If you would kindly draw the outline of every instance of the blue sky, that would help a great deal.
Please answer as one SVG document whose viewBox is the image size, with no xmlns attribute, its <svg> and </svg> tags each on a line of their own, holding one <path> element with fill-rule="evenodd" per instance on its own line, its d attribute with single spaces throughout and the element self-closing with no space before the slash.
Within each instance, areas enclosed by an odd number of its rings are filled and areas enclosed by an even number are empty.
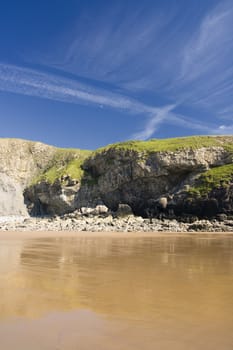
<svg viewBox="0 0 233 350">
<path fill-rule="evenodd" d="M 24 0 L 2 0 L 0 6 L 0 137 L 15 137 L 37 140 L 63 147 L 75 147 L 93 149 L 110 143 L 132 139 L 142 139 L 172 137 L 199 134 L 233 134 L 233 0 L 143 0 L 42 0 L 38 1 Z"/>
</svg>

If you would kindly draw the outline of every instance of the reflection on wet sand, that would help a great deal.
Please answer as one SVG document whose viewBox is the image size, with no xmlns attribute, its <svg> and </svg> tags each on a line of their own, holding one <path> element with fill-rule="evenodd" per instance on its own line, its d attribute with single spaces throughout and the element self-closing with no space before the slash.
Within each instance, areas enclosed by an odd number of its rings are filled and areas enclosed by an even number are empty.
<svg viewBox="0 0 233 350">
<path fill-rule="evenodd" d="M 44 238 L 13 242 L 1 242 L 0 255 L 1 276 L 0 281 L 0 335 L 10 349 L 6 335 L 12 327 L 22 335 L 19 330 L 22 324 L 37 328 L 46 332 L 46 325 L 53 319 L 54 333 L 58 332 L 64 322 L 77 330 L 78 323 L 83 331 L 69 336 L 74 340 L 63 349 L 72 349 L 83 334 L 87 334 L 90 330 L 91 319 L 98 324 L 99 332 L 92 332 L 92 339 L 105 337 L 106 345 L 112 336 L 116 340 L 105 349 L 113 349 L 117 348 L 126 349 L 151 349 L 155 348 L 151 342 L 146 345 L 146 335 L 153 342 L 160 345 L 160 349 L 168 349 L 169 340 L 173 349 L 223 349 L 232 349 L 233 337 L 231 330 L 233 325 L 233 236 L 186 236 L 182 237 L 126 238 L 99 237 L 95 238 Z M 21 317 L 18 321 L 12 322 L 12 317 Z M 92 349 L 84 343 L 81 349 Z M 123 334 L 127 344 L 121 341 Z M 192 347 L 190 343 L 191 340 L 196 347 Z M 22 321 L 22 317 L 31 319 Z M 49 337 L 48 343 L 54 341 Z M 144 343 L 139 346 L 144 338 Z M 137 345 L 133 344 L 137 339 Z"/>
</svg>

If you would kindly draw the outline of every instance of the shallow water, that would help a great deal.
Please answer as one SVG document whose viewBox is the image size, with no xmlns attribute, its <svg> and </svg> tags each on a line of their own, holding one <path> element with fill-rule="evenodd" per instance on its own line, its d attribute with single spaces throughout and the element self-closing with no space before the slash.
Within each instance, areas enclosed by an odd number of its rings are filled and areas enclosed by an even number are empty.
<svg viewBox="0 0 233 350">
<path fill-rule="evenodd" d="M 124 238 L 108 237 L 47 238 L 6 240 L 0 240 L 0 331 L 1 349 L 8 350 L 56 350 L 87 349 L 114 350 L 190 349 L 233 350 L 233 235 L 220 235 L 193 235 Z"/>
</svg>

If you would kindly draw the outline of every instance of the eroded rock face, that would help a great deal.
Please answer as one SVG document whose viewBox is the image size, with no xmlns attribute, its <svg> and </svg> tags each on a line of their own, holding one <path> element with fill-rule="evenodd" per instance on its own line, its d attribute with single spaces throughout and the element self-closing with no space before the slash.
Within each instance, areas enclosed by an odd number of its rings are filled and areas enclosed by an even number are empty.
<svg viewBox="0 0 233 350">
<path fill-rule="evenodd" d="M 123 203 L 127 204 L 132 208 L 134 213 L 139 215 L 148 216 L 147 209 L 154 206 L 158 209 L 165 205 L 158 202 L 163 198 L 171 199 L 171 196 L 183 191 L 186 187 L 192 185 L 201 172 L 207 170 L 211 167 L 218 166 L 231 162 L 231 158 L 228 152 L 221 147 L 212 147 L 210 148 L 202 148 L 195 150 L 182 150 L 174 152 L 160 152 L 148 154 L 130 150 L 116 149 L 112 148 L 95 156 L 90 158 L 84 163 L 85 175 L 82 185 L 77 193 L 76 202 L 77 207 L 82 206 L 90 206 L 100 199 L 112 210 L 117 210 L 118 204 Z"/>
<path fill-rule="evenodd" d="M 27 209 L 24 201 L 23 192 L 25 187 L 28 186 L 33 177 L 48 164 L 54 153 L 55 147 L 45 145 L 41 143 L 12 139 L 0 139 L 0 216 L 9 215 L 27 215 Z"/>
<path fill-rule="evenodd" d="M 52 183 L 42 181 L 30 186 L 33 178 L 47 167 L 57 149 L 43 144 L 20 140 L 0 140 L 0 215 L 24 215 L 28 209 L 29 214 L 34 216 L 55 215 L 61 215 L 72 212 L 78 209 L 82 212 L 88 211 L 99 214 L 101 210 L 105 213 L 116 212 L 119 206 L 129 205 L 129 211 L 146 218 L 156 218 L 204 217 L 211 218 L 223 214 L 228 216 L 233 215 L 233 178 L 227 186 L 217 187 L 205 197 L 191 195 L 189 191 L 202 172 L 214 167 L 232 163 L 232 154 L 223 147 L 202 147 L 196 150 L 186 149 L 175 151 L 152 152 L 150 153 L 121 148 L 112 147 L 104 151 L 97 153 L 90 157 L 83 163 L 84 175 L 80 182 L 67 175 L 63 176 Z"/>
<path fill-rule="evenodd" d="M 208 195 L 202 196 L 192 196 L 186 193 L 177 194 L 173 200 L 172 208 L 176 216 L 181 217 L 185 214 L 192 216 L 196 216 L 200 218 L 218 218 L 219 214 L 233 217 L 233 176 L 232 179 L 227 186 L 219 186 L 218 188 L 214 188 Z"/>
<path fill-rule="evenodd" d="M 5 174 L 9 176 L 24 187 L 28 185 L 34 176 L 42 169 L 44 169 L 51 159 L 55 152 L 57 148 L 38 142 L 34 142 L 16 139 L 0 139 L 0 172 Z"/>
<path fill-rule="evenodd" d="M 16 182 L 9 176 L 4 173 L 0 173 L 0 216 L 2 215 L 6 216 L 13 215 L 17 216 L 21 215 L 23 216 L 27 216 L 28 214 L 26 207 L 24 204 L 23 190 L 21 184 L 20 184 Z"/>
<path fill-rule="evenodd" d="M 80 187 L 80 183 L 67 179 L 67 181 L 59 180 L 52 184 L 45 182 L 41 182 L 33 186 L 28 187 L 24 192 L 25 201 L 30 215 L 35 216 L 58 215 L 62 215 L 74 211 L 76 208 L 75 200 L 76 194 Z"/>
</svg>

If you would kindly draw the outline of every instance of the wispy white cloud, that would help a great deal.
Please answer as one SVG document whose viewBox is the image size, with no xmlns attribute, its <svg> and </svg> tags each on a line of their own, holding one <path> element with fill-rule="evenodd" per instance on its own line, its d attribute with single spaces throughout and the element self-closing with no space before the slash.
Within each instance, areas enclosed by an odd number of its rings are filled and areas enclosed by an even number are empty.
<svg viewBox="0 0 233 350">
<path fill-rule="evenodd" d="M 205 124 L 178 114 L 174 111 L 178 105 L 170 104 L 162 106 L 153 106 L 147 105 L 135 100 L 116 93 L 111 93 L 106 90 L 97 88 L 77 81 L 54 75 L 41 72 L 35 70 L 12 65 L 0 64 L 0 90 L 59 101 L 70 103 L 102 106 L 115 109 L 119 111 L 123 111 L 132 115 L 140 115 L 145 119 L 145 123 L 141 130 L 129 137 L 143 140 L 152 137 L 158 130 L 159 126 L 163 123 L 173 124 L 182 126 L 192 130 L 196 130 L 207 133 L 230 133 L 232 130 L 232 126 L 222 125 L 218 126 L 217 124 L 211 125 Z"/>
<path fill-rule="evenodd" d="M 206 123 L 205 121 L 201 121 L 182 115 L 178 113 L 173 113 L 170 115 L 169 122 L 170 124 L 179 127 L 195 131 L 202 134 L 215 134 L 217 129 L 218 129 L 218 126 L 216 122 Z"/>
<path fill-rule="evenodd" d="M 77 20 L 72 29 L 67 33 L 66 38 L 61 41 L 56 45 L 59 49 L 55 48 L 49 56 L 41 53 L 36 53 L 35 56 L 39 57 L 41 63 L 83 76 L 93 79 L 115 83 L 121 86 L 133 87 L 131 89 L 149 87 L 155 84 L 164 83 L 164 77 L 161 73 L 169 69 L 170 77 L 173 73 L 174 69 L 170 63 L 176 54 L 174 39 L 175 33 L 180 31 L 177 25 L 173 25 L 173 31 L 167 31 L 167 27 L 172 21 L 175 14 L 173 11 L 169 11 L 169 6 L 166 11 L 158 10 L 147 1 L 134 4 L 129 7 L 125 2 L 120 1 L 109 4 L 106 3 L 102 9 L 94 12 L 91 6 L 85 8 L 77 14 Z M 176 46 L 183 42 L 176 37 Z M 143 86 L 139 83 L 143 80 Z"/>
<path fill-rule="evenodd" d="M 207 15 L 201 23 L 199 30 L 195 33 L 193 37 L 185 48 L 184 57 L 182 64 L 182 75 L 186 81 L 196 79 L 214 68 L 226 59 L 225 54 L 228 49 L 229 45 L 231 45 L 233 40 L 232 29 L 233 7 L 229 6 L 229 2 L 223 2 Z"/>
<path fill-rule="evenodd" d="M 154 110 L 152 114 L 148 117 L 144 127 L 143 130 L 140 131 L 132 135 L 132 138 L 142 140 L 150 138 L 155 132 L 160 124 L 165 120 L 171 120 L 171 115 L 172 117 L 171 111 L 177 106 L 175 105 L 170 105 L 158 108 L 154 108 Z"/>
<path fill-rule="evenodd" d="M 99 105 L 126 111 L 132 113 L 150 113 L 154 107 L 148 106 L 133 99 L 128 98 L 116 93 L 111 93 L 106 90 L 97 88 L 77 82 L 77 81 L 56 76 L 51 74 L 47 74 L 34 70 L 20 67 L 12 65 L 0 64 L 0 90 L 16 93 L 66 102 L 90 104 Z"/>
<path fill-rule="evenodd" d="M 127 76 L 132 74 L 132 68 L 136 75 L 141 74 L 134 69 L 136 64 L 138 70 L 145 70 L 144 61 L 140 66 L 140 58 L 143 52 L 151 46 L 156 39 L 159 29 L 165 22 L 158 16 L 155 17 L 148 13 L 143 12 L 143 5 L 134 7 L 134 11 L 127 11 L 127 17 L 125 13 L 126 8 L 116 2 L 102 11 L 96 14 L 91 13 L 89 8 L 78 18 L 76 27 L 70 44 L 67 49 L 65 56 L 63 56 L 63 67 L 68 70 L 76 73 L 97 78 L 104 80 L 118 81 L 118 79 L 127 79 Z M 130 63 L 131 70 L 127 69 Z"/>
<path fill-rule="evenodd" d="M 84 9 L 78 17 L 72 35 L 69 34 L 70 40 L 66 41 L 62 53 L 58 67 L 74 73 L 112 83 L 131 91 L 155 91 L 165 96 L 170 103 L 201 107 L 213 110 L 216 118 L 222 114 L 222 109 L 229 105 L 233 91 L 233 73 L 232 66 L 233 44 L 233 33 L 232 29 L 233 17 L 233 5 L 231 0 L 223 0 L 201 14 L 191 23 L 193 15 L 192 8 L 189 13 L 187 7 L 183 13 L 178 6 L 169 10 L 165 5 L 158 10 L 156 6 L 147 5 L 142 3 L 135 6 L 134 11 L 130 11 L 120 3 L 105 8 L 94 15 L 89 8 Z M 177 7 L 180 11 L 178 21 L 173 19 L 177 16 Z M 50 64 L 56 64 L 51 56 Z"/>
<path fill-rule="evenodd" d="M 181 61 L 181 71 L 173 83 L 172 89 L 176 91 L 178 96 L 183 96 L 183 100 L 186 105 L 194 105 L 214 110 L 216 116 L 221 115 L 223 110 L 232 104 L 233 82 L 232 53 L 233 55 L 233 33 L 232 29 L 233 17 L 233 5 L 231 1 L 222 1 L 207 14 L 201 22 L 199 27 L 194 33 L 192 37 L 186 45 L 183 51 L 183 58 Z"/>
<path fill-rule="evenodd" d="M 0 89 L 8 91 L 73 103 L 92 104 L 122 110 L 130 114 L 141 114 L 145 121 L 144 127 L 132 136 L 141 139 L 146 139 L 156 134 L 163 123 L 179 125 L 189 130 L 196 130 L 201 133 L 230 132 L 233 113 L 233 70 L 232 66 L 233 46 L 233 5 L 231 0 L 218 1 L 217 6 L 204 6 L 206 12 L 196 11 L 197 5 L 195 1 L 183 11 L 175 1 L 175 7 L 164 5 L 157 10 L 157 6 L 146 5 L 147 1 L 136 4 L 133 11 L 120 1 L 105 7 L 97 12 L 92 12 L 92 7 L 86 7 L 78 14 L 77 21 L 72 31 L 67 33 L 65 40 L 59 40 L 56 48 L 52 48 L 49 56 L 40 57 L 40 62 L 47 66 L 52 66 L 74 74 L 109 83 L 131 93 L 149 92 L 151 96 L 160 95 L 165 104 L 161 107 L 144 104 L 123 94 L 114 93 L 69 79 L 24 68 L 0 64 Z M 199 111 L 196 118 L 185 117 L 173 111 L 180 106 L 195 108 Z"/>
<path fill-rule="evenodd" d="M 155 130 L 156 125 L 166 118 L 168 114 L 175 106 L 168 106 L 160 107 L 150 106 L 116 93 L 111 93 L 103 89 L 94 88 L 91 86 L 85 85 L 73 80 L 44 73 L 34 70 L 11 65 L 0 64 L 0 90 L 32 96 L 65 102 L 83 104 L 91 104 L 103 107 L 103 106 L 119 110 L 124 111 L 130 114 L 140 114 L 145 117 L 150 117 L 150 122 L 149 123 L 142 132 L 138 133 L 137 138 L 144 139 L 150 137 Z"/>
<path fill-rule="evenodd" d="M 217 112 L 227 104 L 232 93 L 233 71 L 232 73 L 233 35 L 232 27 L 233 19 L 233 5 L 231 0 L 211 1 L 202 13 L 198 8 L 198 4 L 194 1 L 186 6 L 181 6 L 176 2 L 170 4 L 156 5 L 151 1 L 139 2 L 133 8 L 126 3 L 120 1 L 110 5 L 106 2 L 104 6 L 98 8 L 82 5 L 79 9 L 76 22 L 63 37 L 56 41 L 49 55 L 38 54 L 40 63 L 90 78 L 112 83 L 134 92 L 140 90 L 156 91 L 166 96 L 168 101 L 172 101 L 176 104 L 182 102 L 187 105 L 199 105 L 204 108 L 214 106 Z"/>
<path fill-rule="evenodd" d="M 211 135 L 212 134 L 225 134 L 225 135 L 233 133 L 233 125 L 220 125 L 216 122 L 209 123 L 201 122 L 193 118 L 188 117 L 180 114 L 175 111 L 176 105 L 165 106 L 165 107 L 158 110 L 155 114 L 148 117 L 144 127 L 141 131 L 132 135 L 131 138 L 135 139 L 144 140 L 149 138 L 155 135 L 159 128 L 161 124 L 166 124 L 171 126 L 173 125 L 177 127 L 181 127 L 182 129 L 191 130 L 201 134 Z"/>
<path fill-rule="evenodd" d="M 214 130 L 213 131 L 214 134 L 231 135 L 233 134 L 233 124 L 229 125 L 221 125 Z"/>
</svg>

